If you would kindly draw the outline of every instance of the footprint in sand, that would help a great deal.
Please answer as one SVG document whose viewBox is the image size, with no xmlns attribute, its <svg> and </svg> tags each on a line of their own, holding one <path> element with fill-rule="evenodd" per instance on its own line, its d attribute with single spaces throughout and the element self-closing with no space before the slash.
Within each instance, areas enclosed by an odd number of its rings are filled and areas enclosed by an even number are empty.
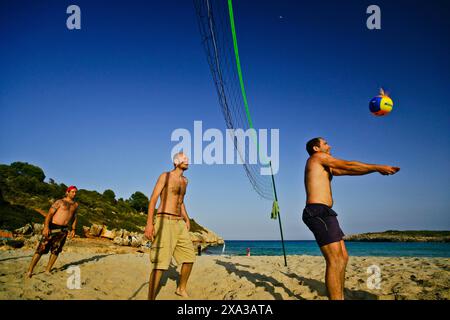
<svg viewBox="0 0 450 320">
<path fill-rule="evenodd" d="M 236 298 L 236 294 L 237 292 L 233 290 L 232 290 L 228 292 L 224 295 L 223 300 L 234 300 Z"/>
</svg>

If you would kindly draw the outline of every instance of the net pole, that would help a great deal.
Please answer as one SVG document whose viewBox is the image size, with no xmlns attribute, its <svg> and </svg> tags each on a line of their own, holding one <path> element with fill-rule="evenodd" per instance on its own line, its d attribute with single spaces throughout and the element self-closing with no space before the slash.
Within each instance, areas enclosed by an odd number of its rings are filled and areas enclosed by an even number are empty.
<svg viewBox="0 0 450 320">
<path fill-rule="evenodd" d="M 284 238 L 283 233 L 281 221 L 280 213 L 278 210 L 278 218 L 282 245 L 284 258 L 285 266 L 287 267 L 286 251 L 285 250 Z M 271 172 L 272 182 L 274 193 L 274 197 L 276 202 L 278 203 L 278 200 L 277 195 L 275 182 L 272 168 L 271 161 L 269 162 L 270 164 Z"/>
<path fill-rule="evenodd" d="M 240 61 L 236 33 L 235 28 L 233 7 L 232 4 L 232 0 L 228 0 L 228 5 L 231 29 L 236 63 L 241 90 L 242 95 L 245 107 L 246 114 L 249 126 L 249 127 L 253 129 L 253 124 L 250 113 L 248 105 L 247 96 L 245 90 Z M 282 244 L 285 265 L 287 268 L 287 262 L 283 234 L 281 220 L 279 212 L 278 214 L 278 218 L 281 236 Z M 270 160 L 271 175 L 274 194 L 275 200 L 278 203 L 274 177 L 271 162 Z M 258 153 L 259 155 L 259 144 L 257 144 Z"/>
</svg>

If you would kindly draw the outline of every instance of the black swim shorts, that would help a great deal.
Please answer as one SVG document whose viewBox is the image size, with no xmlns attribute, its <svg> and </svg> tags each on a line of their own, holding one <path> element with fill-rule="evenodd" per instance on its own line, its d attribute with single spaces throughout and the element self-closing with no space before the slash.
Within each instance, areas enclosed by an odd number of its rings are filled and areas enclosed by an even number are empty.
<svg viewBox="0 0 450 320">
<path fill-rule="evenodd" d="M 313 233 L 318 244 L 320 248 L 321 247 L 328 244 L 342 240 L 344 234 L 339 225 L 337 218 L 337 213 L 326 205 L 322 204 L 307 204 L 303 212 L 302 219 L 303 221 Z"/>
</svg>

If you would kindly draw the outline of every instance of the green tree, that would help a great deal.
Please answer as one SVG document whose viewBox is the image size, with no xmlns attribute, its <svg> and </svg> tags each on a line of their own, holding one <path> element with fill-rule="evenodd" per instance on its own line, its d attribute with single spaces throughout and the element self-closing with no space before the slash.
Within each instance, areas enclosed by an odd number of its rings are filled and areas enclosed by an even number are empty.
<svg viewBox="0 0 450 320">
<path fill-rule="evenodd" d="M 11 163 L 10 167 L 15 170 L 16 175 L 20 175 L 37 178 L 36 179 L 40 182 L 44 182 L 45 176 L 44 171 L 40 168 L 36 166 L 27 163 L 21 162 L 13 162 L 15 163 Z"/>
<path fill-rule="evenodd" d="M 115 196 L 116 198 L 116 196 L 113 190 L 108 189 L 103 192 L 103 196 L 107 201 L 111 203 L 115 203 L 116 201 Z"/>
<path fill-rule="evenodd" d="M 0 179 L 4 180 L 8 178 L 9 177 L 14 176 L 14 171 L 10 166 L 6 165 L 0 164 Z"/>
<path fill-rule="evenodd" d="M 3 197 L 3 193 L 1 187 L 0 188 L 0 204 L 4 203 L 5 202 Z"/>
<path fill-rule="evenodd" d="M 128 200 L 131 206 L 132 207 L 136 210 L 139 211 L 147 212 L 148 210 L 149 199 L 146 196 L 146 195 L 141 192 L 137 191 L 131 195 L 130 199 Z"/>
<path fill-rule="evenodd" d="M 16 177 L 12 178 L 11 178 L 9 183 L 13 190 L 17 192 L 20 192 L 30 194 L 36 193 L 37 186 L 39 182 L 36 178 L 22 175 L 17 175 Z"/>
</svg>

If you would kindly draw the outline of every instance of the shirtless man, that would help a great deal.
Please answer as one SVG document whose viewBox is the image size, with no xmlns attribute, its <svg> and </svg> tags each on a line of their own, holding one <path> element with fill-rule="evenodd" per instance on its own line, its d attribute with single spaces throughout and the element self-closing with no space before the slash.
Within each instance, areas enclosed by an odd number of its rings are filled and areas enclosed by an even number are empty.
<svg viewBox="0 0 450 320">
<path fill-rule="evenodd" d="M 195 258 L 195 253 L 193 245 L 189 235 L 190 223 L 184 203 L 184 198 L 186 191 L 188 181 L 183 175 L 184 171 L 188 169 L 188 159 L 183 153 L 179 153 L 174 156 L 173 162 L 175 167 L 172 171 L 161 174 L 158 179 L 151 196 L 149 204 L 147 225 L 145 229 L 145 236 L 152 241 L 150 253 L 150 257 L 152 264 L 152 270 L 149 282 L 149 289 L 148 300 L 155 300 L 163 270 L 164 271 L 168 269 L 173 255 L 178 264 L 182 264 L 180 279 L 178 286 L 175 293 L 183 297 L 188 297 L 186 290 L 187 281 L 190 275 Z M 153 216 L 158 198 L 160 198 L 160 204 L 157 210 L 156 218 Z"/>
<path fill-rule="evenodd" d="M 31 278 L 33 273 L 33 270 L 42 255 L 51 251 L 51 255 L 45 272 L 50 275 L 51 269 L 55 262 L 64 245 L 68 235 L 72 238 L 75 234 L 75 230 L 77 222 L 77 217 L 76 212 L 78 207 L 78 203 L 74 201 L 76 195 L 77 189 L 74 185 L 67 188 L 65 198 L 55 201 L 46 215 L 42 237 L 30 264 L 27 276 Z M 71 230 L 70 233 L 68 225 L 73 218 Z"/>
<path fill-rule="evenodd" d="M 331 181 L 334 176 L 347 175 L 363 175 L 375 172 L 385 175 L 390 175 L 395 174 L 401 168 L 383 165 L 367 164 L 355 161 L 349 161 L 337 159 L 331 156 L 330 150 L 331 148 L 323 138 L 314 138 L 307 143 L 306 149 L 310 156 L 306 164 L 305 170 L 306 206 L 303 212 L 302 220 L 313 233 L 317 242 L 326 261 L 326 267 L 325 280 L 330 300 L 344 300 L 344 291 L 345 271 L 348 260 L 348 255 L 343 239 L 344 234 L 339 225 L 336 212 L 332 210 L 333 202 L 331 187 Z"/>
</svg>

